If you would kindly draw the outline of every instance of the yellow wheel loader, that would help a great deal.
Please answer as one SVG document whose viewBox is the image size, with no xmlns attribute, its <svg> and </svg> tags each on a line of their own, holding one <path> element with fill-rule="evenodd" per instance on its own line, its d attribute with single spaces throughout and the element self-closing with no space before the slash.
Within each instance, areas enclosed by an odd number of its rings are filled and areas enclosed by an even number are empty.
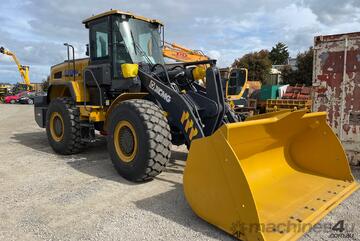
<svg viewBox="0 0 360 241">
<path fill-rule="evenodd" d="M 209 60 L 187 63 L 181 67 L 169 68 L 164 65 L 161 35 L 164 27 L 159 21 L 116 10 L 112 10 L 89 18 L 83 22 L 89 30 L 88 59 L 75 59 L 72 46 L 67 43 L 68 60 L 51 68 L 51 78 L 47 97 L 35 98 L 35 118 L 39 126 L 45 128 L 50 145 L 57 153 L 64 154 L 78 153 L 90 142 L 94 140 L 95 130 L 106 136 L 111 160 L 119 174 L 129 180 L 137 182 L 152 179 L 163 171 L 170 157 L 172 143 L 177 145 L 185 143 L 190 149 L 184 172 L 184 190 L 186 198 L 194 212 L 209 223 L 242 240 L 292 240 L 298 238 L 338 204 L 358 188 L 351 173 L 341 144 L 326 122 L 326 113 L 282 112 L 262 117 L 258 116 L 251 121 L 240 122 L 225 100 L 221 79 L 215 60 Z M 195 65 L 207 64 L 205 88 L 196 83 L 198 72 Z"/>
</svg>

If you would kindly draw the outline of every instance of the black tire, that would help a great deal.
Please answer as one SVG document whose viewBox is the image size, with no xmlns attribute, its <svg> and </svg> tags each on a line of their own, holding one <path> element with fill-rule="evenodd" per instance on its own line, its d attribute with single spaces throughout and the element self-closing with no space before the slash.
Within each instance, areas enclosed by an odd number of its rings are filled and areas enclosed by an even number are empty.
<svg viewBox="0 0 360 241">
<path fill-rule="evenodd" d="M 166 165 L 170 158 L 171 152 L 171 139 L 170 128 L 162 110 L 157 105 L 147 100 L 138 99 L 134 100 L 128 100 L 123 102 L 116 107 L 109 116 L 108 133 L 108 148 L 110 156 L 115 168 L 121 176 L 131 181 L 139 182 L 153 179 L 165 169 Z M 136 143 L 137 147 L 133 147 L 133 156 L 131 160 L 124 161 L 120 158 L 115 145 L 115 141 L 118 141 L 119 145 L 126 145 L 124 139 L 116 138 L 116 130 L 117 126 L 124 122 L 130 123 L 134 131 L 133 138 L 136 138 Z"/>
<path fill-rule="evenodd" d="M 10 104 L 15 104 L 16 102 L 13 98 L 10 102 Z"/>
<path fill-rule="evenodd" d="M 79 153 L 83 149 L 85 145 L 81 140 L 80 120 L 78 107 L 77 109 L 74 102 L 71 98 L 57 98 L 52 100 L 47 111 L 46 122 L 46 129 L 48 140 L 50 144 L 54 151 L 60 154 L 67 155 Z M 63 125 L 61 138 L 57 140 L 54 139 L 54 136 L 51 132 L 51 127 L 50 120 L 53 113 L 57 113 L 62 120 Z"/>
</svg>

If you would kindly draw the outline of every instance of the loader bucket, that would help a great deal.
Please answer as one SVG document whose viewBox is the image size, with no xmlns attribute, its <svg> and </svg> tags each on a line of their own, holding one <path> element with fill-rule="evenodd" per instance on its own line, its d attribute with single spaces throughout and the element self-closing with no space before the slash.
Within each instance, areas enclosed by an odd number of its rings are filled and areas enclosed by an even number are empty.
<svg viewBox="0 0 360 241">
<path fill-rule="evenodd" d="M 302 111 L 280 113 L 271 117 L 231 124 L 225 124 L 209 137 L 194 140 L 191 145 L 184 173 L 184 190 L 186 198 L 191 207 L 198 216 L 228 233 L 242 240 L 296 240 L 306 232 L 338 204 L 356 190 L 358 186 L 351 173 L 346 156 L 338 139 L 326 122 L 326 113 L 312 113 L 306 114 Z"/>
</svg>

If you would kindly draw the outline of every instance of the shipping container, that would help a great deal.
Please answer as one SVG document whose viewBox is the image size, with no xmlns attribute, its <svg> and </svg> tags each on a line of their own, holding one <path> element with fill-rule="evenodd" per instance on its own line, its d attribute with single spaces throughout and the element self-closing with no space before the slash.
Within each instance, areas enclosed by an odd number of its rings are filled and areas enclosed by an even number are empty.
<svg viewBox="0 0 360 241">
<path fill-rule="evenodd" d="M 350 162 L 355 165 L 360 164 L 360 32 L 355 33 L 341 34 L 334 35 L 318 36 L 314 38 L 313 84 L 314 88 L 313 99 L 313 111 L 324 111 L 328 112 L 328 121 L 339 138 L 341 140 L 346 151 Z"/>
<path fill-rule="evenodd" d="M 280 85 L 262 85 L 260 91 L 260 100 L 264 100 L 264 101 L 268 99 L 275 99 L 279 96 L 278 91 Z"/>
</svg>

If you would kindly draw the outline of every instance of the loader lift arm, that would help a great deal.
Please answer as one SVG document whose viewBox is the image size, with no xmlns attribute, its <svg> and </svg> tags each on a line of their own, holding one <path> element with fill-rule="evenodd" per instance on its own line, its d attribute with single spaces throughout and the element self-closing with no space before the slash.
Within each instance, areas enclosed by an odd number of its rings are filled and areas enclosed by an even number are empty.
<svg viewBox="0 0 360 241">
<path fill-rule="evenodd" d="M 143 70 L 139 69 L 139 76 L 142 81 L 142 84 L 152 96 L 154 96 L 156 100 L 169 115 L 171 118 L 169 121 L 171 125 L 175 126 L 182 131 L 188 145 L 190 145 L 192 140 L 211 135 L 216 130 L 223 124 L 223 120 L 226 110 L 222 90 L 222 85 L 219 72 L 217 68 L 211 65 L 206 72 L 206 78 L 210 80 L 206 87 L 206 91 L 203 91 L 202 87 L 197 85 L 194 83 L 188 84 L 187 88 L 181 90 L 174 88 L 165 81 L 161 81 L 161 79 L 156 78 L 159 74 L 153 75 Z M 194 62 L 191 64 L 213 64 L 213 60 L 205 60 L 203 61 Z M 173 73 L 166 74 L 173 77 L 174 73 Z M 176 72 L 181 72 L 181 70 L 176 70 Z"/>
<path fill-rule="evenodd" d="M 225 94 L 226 98 L 233 101 L 241 98 L 246 90 L 248 70 L 244 68 L 239 69 L 237 68 L 231 68 L 227 69 L 220 69 L 220 72 L 227 72 L 225 77 L 226 81 L 224 88 L 225 88 Z M 203 61 L 210 60 L 210 58 L 204 54 L 201 50 L 193 50 L 185 47 L 176 43 L 169 43 L 164 40 L 163 52 L 163 56 L 174 60 L 178 62 L 183 62 L 187 65 L 195 64 L 199 64 L 198 61 Z M 238 75 L 245 75 L 244 81 L 240 83 L 236 80 Z M 231 87 L 232 91 L 227 91 Z M 207 65 L 202 65 L 205 67 Z M 235 93 L 233 90 L 235 89 Z"/>
<path fill-rule="evenodd" d="M 21 65 L 20 61 L 19 60 L 14 53 L 8 50 L 3 47 L 0 47 L 0 53 L 7 55 L 13 58 L 14 62 L 16 63 L 17 67 L 22 79 L 23 79 L 24 84 L 26 84 L 27 88 L 31 87 L 30 79 L 29 74 L 29 66 Z"/>
</svg>

